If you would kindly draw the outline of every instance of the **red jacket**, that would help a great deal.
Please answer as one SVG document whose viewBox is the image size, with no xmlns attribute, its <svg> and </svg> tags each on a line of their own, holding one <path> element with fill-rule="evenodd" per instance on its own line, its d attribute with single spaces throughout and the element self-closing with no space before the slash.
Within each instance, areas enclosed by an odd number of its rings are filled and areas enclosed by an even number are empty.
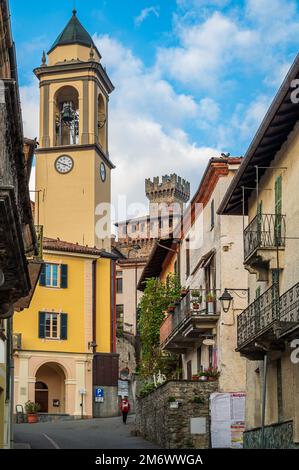
<svg viewBox="0 0 299 470">
<path fill-rule="evenodd" d="M 120 404 L 120 408 L 121 412 L 130 412 L 130 404 L 128 400 L 122 400 Z"/>
</svg>

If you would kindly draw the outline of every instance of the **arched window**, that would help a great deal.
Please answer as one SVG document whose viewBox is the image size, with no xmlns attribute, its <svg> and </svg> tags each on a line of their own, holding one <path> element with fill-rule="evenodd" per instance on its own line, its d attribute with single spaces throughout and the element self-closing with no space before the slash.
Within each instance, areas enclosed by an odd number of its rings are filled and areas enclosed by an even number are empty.
<svg viewBox="0 0 299 470">
<path fill-rule="evenodd" d="M 79 143 L 79 95 L 77 90 L 71 86 L 65 86 L 58 90 L 55 96 L 55 123 L 56 141 L 56 145 L 74 145 Z"/>
<path fill-rule="evenodd" d="M 106 140 L 107 120 L 107 114 L 105 102 L 103 97 L 100 93 L 99 95 L 98 102 L 98 142 L 103 149 L 106 150 Z"/>
</svg>

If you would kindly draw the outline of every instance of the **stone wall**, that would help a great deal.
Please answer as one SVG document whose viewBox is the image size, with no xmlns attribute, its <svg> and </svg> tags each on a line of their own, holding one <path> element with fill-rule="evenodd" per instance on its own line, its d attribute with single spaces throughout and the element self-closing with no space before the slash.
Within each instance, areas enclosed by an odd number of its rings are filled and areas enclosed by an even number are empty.
<svg viewBox="0 0 299 470">
<path fill-rule="evenodd" d="M 292 420 L 287 422 L 274 424 L 265 427 L 265 444 L 264 448 L 269 449 L 299 449 L 299 443 L 293 443 L 293 424 Z M 257 428 L 252 430 L 244 432 L 244 448 L 249 448 L 256 449 L 260 447 L 261 428 Z"/>
<path fill-rule="evenodd" d="M 218 388 L 218 382 L 175 381 L 168 381 L 146 397 L 137 399 L 136 408 L 136 424 L 137 432 L 142 436 L 166 449 L 187 448 L 210 448 L 210 426 L 209 403 L 210 394 L 216 392 Z M 204 418 L 206 421 L 206 432 L 203 434 L 191 434 L 190 422 L 191 418 Z M 178 409 L 170 409 L 170 397 L 176 399 L 179 403 Z"/>
</svg>

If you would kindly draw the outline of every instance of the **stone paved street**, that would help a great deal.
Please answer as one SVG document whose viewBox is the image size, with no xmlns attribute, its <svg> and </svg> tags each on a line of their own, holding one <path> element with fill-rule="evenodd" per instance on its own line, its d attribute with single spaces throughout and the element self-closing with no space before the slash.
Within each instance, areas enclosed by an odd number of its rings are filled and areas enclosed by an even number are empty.
<svg viewBox="0 0 299 470">
<path fill-rule="evenodd" d="M 130 416 L 127 425 L 123 425 L 120 417 L 78 421 L 69 421 L 53 423 L 40 423 L 32 425 L 26 424 L 15 425 L 14 432 L 15 448 L 24 447 L 24 444 L 29 444 L 32 449 L 154 449 L 158 447 L 150 443 L 139 437 L 132 436 L 130 431 L 134 430 L 134 416 Z"/>
</svg>

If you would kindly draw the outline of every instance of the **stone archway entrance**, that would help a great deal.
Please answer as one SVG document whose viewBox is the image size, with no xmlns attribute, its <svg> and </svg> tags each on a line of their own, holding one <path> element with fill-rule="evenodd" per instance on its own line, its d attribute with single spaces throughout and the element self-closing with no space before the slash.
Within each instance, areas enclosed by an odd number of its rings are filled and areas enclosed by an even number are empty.
<svg viewBox="0 0 299 470">
<path fill-rule="evenodd" d="M 54 414 L 65 413 L 65 381 L 66 379 L 65 374 L 61 366 L 56 363 L 49 362 L 41 366 L 38 370 L 36 374 L 35 401 L 41 405 L 41 409 L 40 412 Z"/>
</svg>

